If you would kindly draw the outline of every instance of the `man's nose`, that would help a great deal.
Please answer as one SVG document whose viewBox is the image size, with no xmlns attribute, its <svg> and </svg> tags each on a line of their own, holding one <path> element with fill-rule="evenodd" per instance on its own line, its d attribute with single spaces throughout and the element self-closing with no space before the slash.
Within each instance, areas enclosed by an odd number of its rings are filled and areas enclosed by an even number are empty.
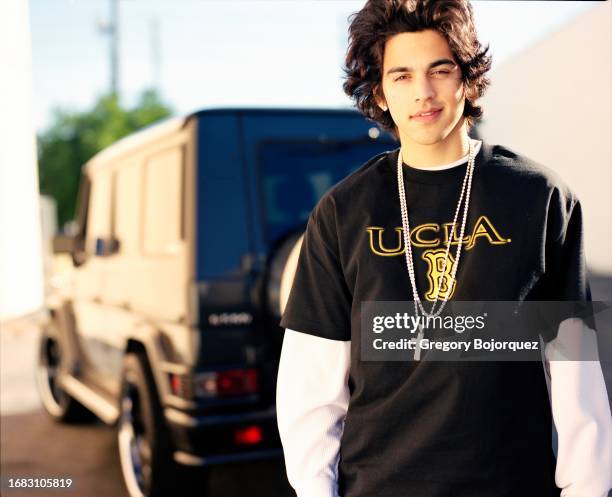
<svg viewBox="0 0 612 497">
<path fill-rule="evenodd" d="M 415 101 L 424 101 L 431 98 L 435 97 L 435 88 L 430 79 L 427 75 L 416 75 L 414 83 Z"/>
</svg>

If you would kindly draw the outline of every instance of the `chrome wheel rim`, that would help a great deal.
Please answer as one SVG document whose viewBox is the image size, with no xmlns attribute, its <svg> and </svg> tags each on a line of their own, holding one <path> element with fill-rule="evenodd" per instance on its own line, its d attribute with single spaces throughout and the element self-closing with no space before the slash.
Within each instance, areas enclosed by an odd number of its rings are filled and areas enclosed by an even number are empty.
<svg viewBox="0 0 612 497">
<path fill-rule="evenodd" d="M 127 488 L 131 497 L 144 497 L 147 486 L 151 476 L 151 450 L 147 441 L 140 403 L 140 398 L 136 386 L 129 381 L 125 381 L 120 403 L 121 409 L 118 436 L 120 460 Z"/>
</svg>

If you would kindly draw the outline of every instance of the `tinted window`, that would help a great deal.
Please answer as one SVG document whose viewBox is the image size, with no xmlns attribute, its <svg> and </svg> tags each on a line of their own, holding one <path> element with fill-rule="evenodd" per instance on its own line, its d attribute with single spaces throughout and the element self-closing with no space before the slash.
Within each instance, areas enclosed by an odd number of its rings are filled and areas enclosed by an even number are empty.
<svg viewBox="0 0 612 497">
<path fill-rule="evenodd" d="M 142 197 L 141 196 L 141 186 L 142 182 L 141 173 L 141 165 L 136 162 L 132 164 L 125 164 L 124 167 L 119 168 L 115 174 L 115 199 L 114 220 L 113 224 L 116 238 L 120 241 L 120 252 L 123 254 L 135 254 L 140 253 L 140 238 L 141 232 L 140 228 Z"/>
<path fill-rule="evenodd" d="M 312 209 L 320 198 L 329 188 L 360 167 L 369 159 L 382 152 L 397 147 L 394 143 L 389 141 L 373 142 L 368 140 L 356 142 L 265 142 L 260 144 L 258 154 L 260 185 L 260 193 L 265 224 L 266 238 L 271 242 L 293 229 L 305 224 Z"/>
<path fill-rule="evenodd" d="M 96 239 L 108 239 L 111 234 L 111 208 L 112 180 L 110 171 L 107 169 L 96 171 L 92 182 L 87 223 L 87 228 L 86 249 L 87 253 L 92 255 L 96 253 Z"/>
<path fill-rule="evenodd" d="M 149 255 L 167 255 L 176 253 L 178 249 L 178 243 L 182 238 L 182 208 L 183 148 L 176 147 L 157 154 L 149 159 L 146 164 L 144 182 L 145 195 L 144 204 L 144 252 Z"/>
</svg>

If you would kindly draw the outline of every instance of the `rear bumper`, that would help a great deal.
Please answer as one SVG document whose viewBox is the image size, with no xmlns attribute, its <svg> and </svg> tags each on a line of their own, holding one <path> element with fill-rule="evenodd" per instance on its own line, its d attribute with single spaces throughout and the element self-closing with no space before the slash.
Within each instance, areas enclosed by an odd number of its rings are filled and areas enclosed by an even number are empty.
<svg viewBox="0 0 612 497">
<path fill-rule="evenodd" d="M 240 413 L 206 416 L 193 416 L 183 411 L 168 406 L 164 411 L 167 422 L 175 445 L 174 460 L 181 465 L 198 466 L 262 459 L 282 457 L 282 447 L 276 421 L 276 411 L 274 407 L 264 410 Z M 239 445 L 234 442 L 234 432 L 250 426 L 258 426 L 263 434 L 261 442 L 251 445 Z"/>
</svg>

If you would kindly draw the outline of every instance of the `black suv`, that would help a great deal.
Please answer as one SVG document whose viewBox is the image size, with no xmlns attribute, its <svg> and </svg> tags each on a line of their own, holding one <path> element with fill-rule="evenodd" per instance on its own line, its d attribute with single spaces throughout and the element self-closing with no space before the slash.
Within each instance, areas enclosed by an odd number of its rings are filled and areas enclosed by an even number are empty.
<svg viewBox="0 0 612 497">
<path fill-rule="evenodd" d="M 106 423 L 117 426 L 121 465 L 131 497 L 166 495 L 169 472 L 181 465 L 204 465 L 282 456 L 275 414 L 275 384 L 283 331 L 278 322 L 291 285 L 302 234 L 311 210 L 325 191 L 379 152 L 395 148 L 395 141 L 353 110 L 260 109 L 209 109 L 156 124 L 121 140 L 94 156 L 83 168 L 78 201 L 77 235 L 56 239 L 57 252 L 70 253 L 72 270 L 47 301 L 49 317 L 40 346 L 38 384 L 47 411 L 58 420 L 70 421 L 94 414 Z"/>
</svg>

